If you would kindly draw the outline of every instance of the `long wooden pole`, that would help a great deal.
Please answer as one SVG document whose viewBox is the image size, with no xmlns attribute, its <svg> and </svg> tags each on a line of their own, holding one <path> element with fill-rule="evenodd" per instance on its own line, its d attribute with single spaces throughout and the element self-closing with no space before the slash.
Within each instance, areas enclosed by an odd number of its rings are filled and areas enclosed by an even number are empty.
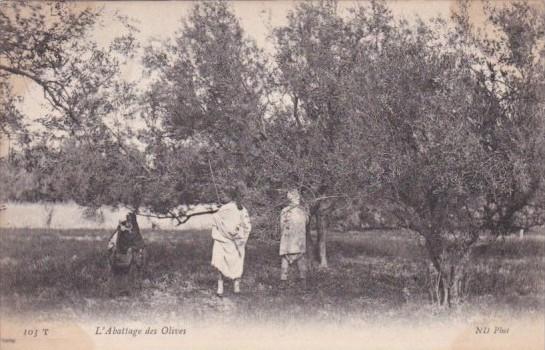
<svg viewBox="0 0 545 350">
<path fill-rule="evenodd" d="M 211 164 L 210 159 L 208 159 L 209 167 L 211 175 L 213 181 L 216 194 L 218 202 L 218 204 L 222 205 L 221 204 L 221 203 L 217 186 L 215 179 L 214 173 Z"/>
</svg>

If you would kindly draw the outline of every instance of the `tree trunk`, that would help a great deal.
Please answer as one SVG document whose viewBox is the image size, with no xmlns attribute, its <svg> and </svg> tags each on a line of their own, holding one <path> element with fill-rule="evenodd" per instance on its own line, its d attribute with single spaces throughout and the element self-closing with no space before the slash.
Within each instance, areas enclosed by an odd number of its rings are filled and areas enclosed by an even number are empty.
<svg viewBox="0 0 545 350">
<path fill-rule="evenodd" d="M 306 259 L 309 270 L 313 268 L 314 263 L 315 259 L 314 253 L 315 251 L 315 246 L 314 241 L 311 234 L 311 221 L 312 217 L 311 215 L 306 225 L 306 251 L 307 259 Z"/>
<path fill-rule="evenodd" d="M 460 304 L 462 300 L 463 296 L 462 285 L 462 281 L 465 275 L 465 263 L 461 261 L 462 266 L 451 266 L 451 283 L 448 304 L 449 302 L 449 306 Z"/>
<path fill-rule="evenodd" d="M 320 266 L 322 268 L 328 268 L 326 249 L 326 231 L 324 228 L 323 216 L 319 208 L 316 212 L 317 239 L 317 254 L 319 258 Z"/>
<path fill-rule="evenodd" d="M 463 245 L 449 244 L 437 236 L 432 239 L 426 237 L 426 244 L 433 268 L 430 269 L 431 281 L 433 281 L 432 288 L 432 301 L 442 307 L 450 307 L 458 305 L 463 300 L 463 284 L 466 267 L 468 263 L 470 254 L 470 247 Z"/>
<path fill-rule="evenodd" d="M 437 281 L 434 302 L 441 307 L 452 307 L 460 304 L 463 298 L 462 283 L 464 275 L 464 269 L 459 266 L 450 265 L 443 268 L 443 270 L 451 270 L 448 272 L 442 272 L 437 274 Z"/>
</svg>

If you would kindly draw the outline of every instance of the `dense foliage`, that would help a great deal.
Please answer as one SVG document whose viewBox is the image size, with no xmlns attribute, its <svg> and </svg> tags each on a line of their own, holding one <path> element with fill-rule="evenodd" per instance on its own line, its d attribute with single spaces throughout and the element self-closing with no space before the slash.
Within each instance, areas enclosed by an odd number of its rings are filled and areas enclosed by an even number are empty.
<svg viewBox="0 0 545 350">
<path fill-rule="evenodd" d="M 317 229 L 316 253 L 322 267 L 327 267 L 325 223 L 344 209 L 367 204 L 393 219 L 391 224 L 418 232 L 424 239 L 434 273 L 437 301 L 441 304 L 457 303 L 470 251 L 483 234 L 500 234 L 542 223 L 545 198 L 545 17 L 542 9 L 524 2 L 484 5 L 486 20 L 481 31 L 472 22 L 469 2 L 460 1 L 450 20 L 440 18 L 410 22 L 395 19 L 385 4 L 376 0 L 347 9 L 332 1 L 298 3 L 289 14 L 285 25 L 272 30 L 275 51 L 268 56 L 248 37 L 227 2 L 196 3 L 172 41 L 144 46 L 142 58 L 149 82 L 143 92 L 121 79 L 122 60 L 135 55 L 138 46 L 131 33 L 136 29 L 127 24 L 127 32 L 104 49 L 87 39 L 100 17 L 100 10 L 58 10 L 55 21 L 45 17 L 48 4 L 9 3 L 1 5 L 0 24 L 1 130 L 17 136 L 20 150 L 1 162 L 6 198 L 33 200 L 73 200 L 86 206 L 120 205 L 183 221 L 189 219 L 188 206 L 221 201 L 223 191 L 236 184 L 243 185 L 246 204 L 262 229 L 273 230 L 285 190 L 295 187 L 301 189 Z M 33 82 L 42 88 L 51 108 L 38 121 L 48 132 L 30 132 L 9 78 L 16 76 Z M 139 123 L 145 126 L 138 131 L 130 127 Z"/>
</svg>

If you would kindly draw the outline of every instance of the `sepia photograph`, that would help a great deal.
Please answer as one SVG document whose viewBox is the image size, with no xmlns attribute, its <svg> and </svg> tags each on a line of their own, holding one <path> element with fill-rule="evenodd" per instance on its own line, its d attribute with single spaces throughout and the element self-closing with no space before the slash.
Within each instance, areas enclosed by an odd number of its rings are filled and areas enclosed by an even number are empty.
<svg viewBox="0 0 545 350">
<path fill-rule="evenodd" d="M 256 349 L 461 350 L 545 350 L 545 2 L 541 0 L 455 0 L 50 1 L 0 0 L 0 350 L 161 350 Z"/>
</svg>

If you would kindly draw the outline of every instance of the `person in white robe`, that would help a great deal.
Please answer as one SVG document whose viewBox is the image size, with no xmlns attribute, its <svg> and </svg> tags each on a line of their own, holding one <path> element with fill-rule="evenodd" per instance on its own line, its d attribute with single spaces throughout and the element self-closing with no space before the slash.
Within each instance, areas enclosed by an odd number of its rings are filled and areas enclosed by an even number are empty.
<svg viewBox="0 0 545 350">
<path fill-rule="evenodd" d="M 213 215 L 212 234 L 213 241 L 214 239 L 211 263 L 219 272 L 217 293 L 219 296 L 223 295 L 224 289 L 224 277 L 228 278 L 233 280 L 235 294 L 240 292 L 240 282 L 243 272 L 245 252 L 245 246 L 251 230 L 251 224 L 249 214 L 246 208 L 241 205 L 238 192 L 232 195 L 233 200 L 221 206 L 219 210 Z"/>
<path fill-rule="evenodd" d="M 305 281 L 307 269 L 305 258 L 306 248 L 306 228 L 309 218 L 306 208 L 300 202 L 300 193 L 296 190 L 290 190 L 287 195 L 290 203 L 287 207 L 282 209 L 280 217 L 280 226 L 281 236 L 279 254 L 281 258 L 281 281 L 287 281 L 290 265 L 296 262 L 299 270 L 299 277 Z"/>
</svg>

